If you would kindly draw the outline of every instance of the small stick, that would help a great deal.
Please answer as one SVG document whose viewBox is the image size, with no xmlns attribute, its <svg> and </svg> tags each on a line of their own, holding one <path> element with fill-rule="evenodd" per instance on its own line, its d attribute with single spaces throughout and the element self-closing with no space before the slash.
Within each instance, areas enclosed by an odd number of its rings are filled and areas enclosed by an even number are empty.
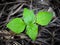
<svg viewBox="0 0 60 45">
<path fill-rule="evenodd" d="M 0 18 L 1 17 L 3 13 L 6 6 L 7 5 L 5 5 L 2 10 L 0 14 Z"/>
<path fill-rule="evenodd" d="M 12 4 L 21 3 L 27 2 L 25 1 L 21 1 L 19 2 L 12 2 L 1 4 L 0 5 Z"/>
<path fill-rule="evenodd" d="M 18 9 L 9 15 L 8 16 L 6 22 L 8 22 L 10 17 L 11 16 L 18 12 L 23 6 L 24 5 L 26 4 L 24 2 Z"/>
</svg>

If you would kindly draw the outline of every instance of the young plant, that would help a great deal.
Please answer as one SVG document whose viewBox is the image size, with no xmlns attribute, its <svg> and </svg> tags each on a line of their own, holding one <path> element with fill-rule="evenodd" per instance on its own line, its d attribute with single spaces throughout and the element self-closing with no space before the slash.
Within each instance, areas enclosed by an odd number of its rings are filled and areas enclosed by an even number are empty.
<svg viewBox="0 0 60 45">
<path fill-rule="evenodd" d="M 30 9 L 24 8 L 24 11 L 23 11 L 23 17 L 22 18 L 16 18 L 10 21 L 9 23 L 7 24 L 7 26 L 10 30 L 13 31 L 14 33 L 16 33 L 16 34 L 20 34 L 21 32 L 23 32 L 26 26 L 26 33 L 32 40 L 36 40 L 36 38 L 38 34 L 38 25 L 37 24 L 41 25 L 41 26 L 45 26 L 49 24 L 49 22 L 50 22 L 53 16 L 53 14 L 49 12 L 46 11 L 39 11 L 36 16 L 35 15 L 33 10 L 29 10 Z M 36 23 L 38 23 L 36 24 Z"/>
</svg>

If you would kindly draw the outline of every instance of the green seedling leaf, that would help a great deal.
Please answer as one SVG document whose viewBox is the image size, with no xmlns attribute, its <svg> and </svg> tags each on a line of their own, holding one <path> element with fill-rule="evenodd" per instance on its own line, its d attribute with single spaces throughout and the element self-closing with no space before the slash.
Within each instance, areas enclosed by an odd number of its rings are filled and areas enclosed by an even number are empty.
<svg viewBox="0 0 60 45">
<path fill-rule="evenodd" d="M 29 24 L 31 25 L 27 25 L 26 30 L 26 34 L 34 41 L 35 41 L 38 33 L 38 26 L 35 24 Z"/>
<path fill-rule="evenodd" d="M 24 8 L 23 15 L 23 19 L 26 24 L 30 24 L 35 22 L 35 16 L 33 10 L 30 10 L 26 8 Z"/>
<path fill-rule="evenodd" d="M 36 23 L 37 23 L 43 26 L 48 25 L 48 23 L 52 20 L 53 14 L 53 13 L 45 11 L 40 11 L 39 13 L 38 11 L 36 18 L 37 18 Z"/>
<path fill-rule="evenodd" d="M 17 34 L 18 34 L 24 31 L 25 25 L 21 18 L 16 18 L 12 20 L 7 24 L 7 26 L 9 29 Z"/>
</svg>

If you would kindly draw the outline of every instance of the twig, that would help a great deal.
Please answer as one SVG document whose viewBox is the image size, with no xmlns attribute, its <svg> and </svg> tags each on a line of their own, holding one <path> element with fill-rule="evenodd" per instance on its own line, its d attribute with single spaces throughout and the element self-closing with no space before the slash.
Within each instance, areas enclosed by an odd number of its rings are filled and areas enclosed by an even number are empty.
<svg viewBox="0 0 60 45">
<path fill-rule="evenodd" d="M 32 11 L 32 0 L 31 0 L 30 8 Z"/>
<path fill-rule="evenodd" d="M 18 12 L 23 6 L 25 4 L 23 3 L 18 9 L 11 14 L 10 13 L 11 16 Z"/>
<path fill-rule="evenodd" d="M 24 2 L 18 9 L 9 15 L 8 16 L 6 22 L 8 22 L 10 17 L 11 16 L 18 12 L 23 6 L 24 5 L 26 4 Z"/>
<path fill-rule="evenodd" d="M 2 10 L 0 14 L 0 18 L 1 17 L 3 13 L 6 6 L 7 5 L 5 5 Z"/>
<path fill-rule="evenodd" d="M 15 9 L 21 4 L 16 4 L 18 5 L 15 5 L 6 10 L 7 11 L 13 9 L 11 8 Z"/>
<path fill-rule="evenodd" d="M 22 2 L 23 3 L 27 1 L 22 1 L 20 2 L 12 2 L 1 4 L 0 5 L 12 4 L 21 3 Z"/>
</svg>

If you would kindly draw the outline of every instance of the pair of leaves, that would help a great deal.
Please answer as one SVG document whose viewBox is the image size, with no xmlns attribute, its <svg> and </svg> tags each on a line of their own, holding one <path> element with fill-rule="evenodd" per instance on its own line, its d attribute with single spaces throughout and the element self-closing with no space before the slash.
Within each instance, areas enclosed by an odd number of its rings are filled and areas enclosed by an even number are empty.
<svg viewBox="0 0 60 45">
<path fill-rule="evenodd" d="M 43 26 L 47 25 L 51 21 L 52 17 L 53 16 L 52 13 L 45 11 L 43 12 L 43 11 L 41 11 L 37 13 L 36 19 L 35 18 L 34 12 L 33 11 L 26 8 L 24 9 L 24 11 L 23 11 L 23 20 L 21 18 L 16 18 L 11 21 L 8 23 L 7 26 L 11 30 L 17 34 L 18 34 L 24 31 L 25 27 L 26 26 L 26 33 L 32 40 L 35 40 L 37 36 L 38 33 L 38 26 L 36 24 L 37 23 Z M 24 21 L 23 21 L 24 20 Z M 35 22 L 36 22 L 36 23 Z M 26 25 L 27 25 L 27 26 Z"/>
<path fill-rule="evenodd" d="M 35 40 L 37 36 L 38 32 L 38 27 L 35 23 L 34 25 L 35 21 L 35 16 L 33 10 L 30 10 L 25 8 L 23 14 L 23 19 L 26 25 L 27 25 L 26 30 L 26 34 L 33 40 Z"/>
</svg>

